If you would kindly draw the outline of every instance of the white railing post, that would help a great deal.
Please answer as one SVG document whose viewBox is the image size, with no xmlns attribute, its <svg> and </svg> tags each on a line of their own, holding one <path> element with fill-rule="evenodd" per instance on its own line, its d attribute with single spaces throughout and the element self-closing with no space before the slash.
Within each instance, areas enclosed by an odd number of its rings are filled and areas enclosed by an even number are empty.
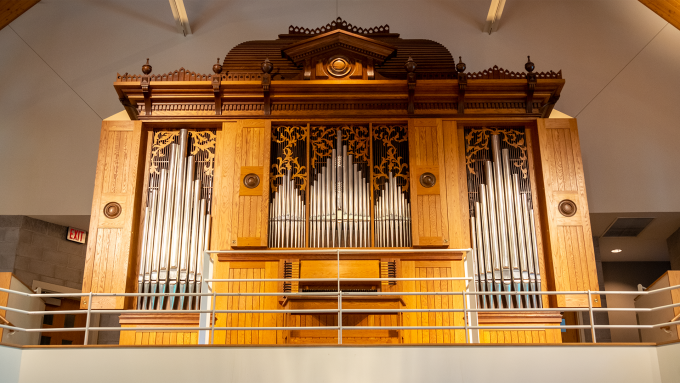
<svg viewBox="0 0 680 383">
<path fill-rule="evenodd" d="M 468 311 L 464 317 L 467 327 L 471 326 L 474 327 L 478 325 L 478 311 Z M 465 268 L 465 278 L 469 278 L 474 275 L 473 268 L 473 261 L 470 262 L 471 250 L 466 251 Z M 469 309 L 477 310 L 478 296 L 473 294 L 474 295 L 465 294 L 464 299 L 465 303 Z M 466 330 L 466 342 L 475 343 L 479 343 L 479 330 L 473 329 L 469 331 L 469 338 L 468 335 L 468 330 Z M 472 292 L 477 292 L 474 280 L 465 279 L 465 291 Z"/>
<path fill-rule="evenodd" d="M 87 309 L 86 324 L 85 330 L 84 345 L 88 345 L 89 330 L 90 324 L 91 315 L 92 297 L 92 292 L 90 291 L 89 293 Z"/>
<path fill-rule="evenodd" d="M 213 289 L 212 302 L 212 315 L 210 321 L 210 335 L 211 333 L 210 340 L 210 344 L 214 344 L 214 324 L 216 320 L 215 321 L 216 300 L 216 293 Z"/>
<path fill-rule="evenodd" d="M 468 297 L 465 290 L 463 290 L 463 295 L 464 311 L 465 341 L 466 344 L 469 343 L 468 324 L 468 303 L 467 299 Z"/>
<path fill-rule="evenodd" d="M 588 302 L 589 312 L 590 322 L 592 341 L 593 343 L 597 343 L 596 339 L 595 328 L 593 311 L 592 300 L 592 294 L 591 290 L 588 290 Z"/>
<path fill-rule="evenodd" d="M 213 296 L 197 296 L 196 299 L 200 299 L 200 310 L 202 311 L 199 315 L 199 327 L 204 328 L 208 327 L 209 322 L 212 329 L 212 323 L 214 322 L 214 318 L 210 319 L 210 313 L 204 312 L 209 310 L 209 307 L 212 307 L 215 295 L 213 285 L 214 284 L 205 280 L 213 278 L 213 273 L 212 260 L 209 252 L 203 252 L 203 273 L 201 293 L 208 293 L 209 291 L 213 291 Z M 209 337 L 208 330 L 199 330 L 199 344 L 208 344 L 210 338 Z M 208 276 L 211 278 L 206 278 Z"/>
</svg>

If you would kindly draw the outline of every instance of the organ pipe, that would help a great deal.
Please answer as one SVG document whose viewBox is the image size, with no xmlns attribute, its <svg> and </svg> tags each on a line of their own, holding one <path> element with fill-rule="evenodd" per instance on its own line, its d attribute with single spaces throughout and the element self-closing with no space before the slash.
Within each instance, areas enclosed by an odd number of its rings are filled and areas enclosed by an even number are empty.
<svg viewBox="0 0 680 383">
<path fill-rule="evenodd" d="M 158 189 L 151 191 L 145 214 L 142 237 L 142 249 L 138 279 L 139 291 L 155 293 L 177 293 L 178 285 L 180 294 L 190 293 L 200 291 L 202 255 L 207 246 L 209 235 L 210 217 L 207 198 L 201 198 L 202 183 L 200 170 L 193 155 L 187 155 L 189 144 L 189 131 L 183 128 L 179 133 L 179 143 L 168 144 L 168 167 L 160 170 Z M 138 309 L 160 310 L 167 309 L 185 309 L 184 295 L 178 301 L 171 297 L 166 301 L 162 295 L 156 304 L 155 297 L 139 299 L 137 303 Z M 192 298 L 188 297 L 186 308 L 192 309 Z"/>
<path fill-rule="evenodd" d="M 542 308 L 542 300 L 534 293 L 541 290 L 534 213 L 528 202 L 527 193 L 521 193 L 519 175 L 512 173 L 512 161 L 509 150 L 500 148 L 500 140 L 498 134 L 490 134 L 490 160 L 483 160 L 481 178 L 476 191 L 478 199 L 471 206 L 471 228 L 475 277 L 479 290 L 490 294 L 479 297 L 481 307 L 500 308 Z M 504 300 L 502 295 L 493 292 L 512 291 L 527 293 L 514 299 L 508 295 Z"/>
</svg>

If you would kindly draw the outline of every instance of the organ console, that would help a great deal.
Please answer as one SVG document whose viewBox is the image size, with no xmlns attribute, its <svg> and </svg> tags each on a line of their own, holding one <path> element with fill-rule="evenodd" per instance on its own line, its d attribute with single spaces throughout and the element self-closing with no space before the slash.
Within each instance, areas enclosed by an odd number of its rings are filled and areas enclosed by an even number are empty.
<svg viewBox="0 0 680 383">
<path fill-rule="evenodd" d="M 235 293 L 285 292 L 286 297 L 245 295 L 217 297 L 214 308 L 233 312 L 216 314 L 213 320 L 217 327 L 249 327 L 245 330 L 215 331 L 215 344 L 284 344 L 337 343 L 338 331 L 299 328 L 336 326 L 340 316 L 323 310 L 337 309 L 337 297 L 321 293 L 343 291 L 342 307 L 366 310 L 342 316 L 343 326 L 368 326 L 343 333 L 343 343 L 465 343 L 464 330 L 435 328 L 465 324 L 462 313 L 427 311 L 464 307 L 462 296 L 395 294 L 387 293 L 463 291 L 467 284 L 453 280 L 421 280 L 417 279 L 466 277 L 464 262 L 472 263 L 473 289 L 488 293 L 477 298 L 479 307 L 503 310 L 478 314 L 480 325 L 556 325 L 561 321 L 560 308 L 588 306 L 584 295 L 539 296 L 536 291 L 598 290 L 576 120 L 549 117 L 564 85 L 561 72 L 535 72 L 530 59 L 522 73 L 495 67 L 471 74 L 443 45 L 427 40 L 404 39 L 385 26 L 363 29 L 338 19 L 316 30 L 292 26 L 276 40 L 249 41 L 232 48 L 223 61 L 212 66 L 214 74 L 201 74 L 183 69 L 155 75 L 148 60 L 140 75 L 119 74 L 113 85 L 130 120 L 104 120 L 102 127 L 83 292 L 117 292 L 186 293 L 201 292 L 201 280 L 208 277 L 200 262 L 204 250 L 247 250 L 251 253 L 213 253 L 214 278 L 240 281 L 214 284 L 215 291 Z M 168 297 L 151 298 L 84 297 L 80 306 L 95 309 L 136 309 L 144 311 L 121 315 L 121 344 L 197 343 L 191 331 L 144 331 L 147 326 L 185 327 L 198 325 L 198 314 L 182 313 L 200 305 L 192 296 Z M 480 330 L 481 342 L 560 343 L 560 330 L 506 331 Z M 412 280 L 343 283 L 301 282 L 296 278 L 338 278 L 404 278 Z M 306 313 L 242 313 L 238 310 L 277 310 L 308 309 Z M 375 330 L 394 326 L 432 327 L 436 329 Z M 339 259 L 325 249 L 354 249 Z M 116 217 L 106 213 L 110 203 L 119 204 Z M 387 314 L 376 309 L 423 310 Z M 469 249 L 473 252 L 439 252 L 435 249 Z M 251 330 L 260 327 L 296 328 L 292 330 Z M 527 308 L 554 308 L 554 311 L 526 312 Z M 510 291 L 527 293 L 516 297 L 501 294 Z M 593 295 L 593 306 L 599 306 L 599 296 Z"/>
</svg>

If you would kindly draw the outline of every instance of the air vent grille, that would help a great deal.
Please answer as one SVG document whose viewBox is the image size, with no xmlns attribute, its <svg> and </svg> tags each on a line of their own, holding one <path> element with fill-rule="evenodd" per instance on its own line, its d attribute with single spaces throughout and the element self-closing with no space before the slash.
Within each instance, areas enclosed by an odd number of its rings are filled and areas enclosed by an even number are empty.
<svg viewBox="0 0 680 383">
<path fill-rule="evenodd" d="M 617 218 L 611 226 L 604 233 L 603 237 L 636 237 L 652 222 L 654 218 Z"/>
</svg>

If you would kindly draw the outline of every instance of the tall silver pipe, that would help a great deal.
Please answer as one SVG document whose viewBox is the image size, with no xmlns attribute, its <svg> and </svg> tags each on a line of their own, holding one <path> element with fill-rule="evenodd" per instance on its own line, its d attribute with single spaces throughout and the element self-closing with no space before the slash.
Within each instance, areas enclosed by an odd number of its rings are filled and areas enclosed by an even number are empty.
<svg viewBox="0 0 680 383">
<path fill-rule="evenodd" d="M 176 293 L 179 261 L 181 250 L 181 239 L 182 223 L 185 193 L 186 171 L 186 161 L 185 163 L 188 139 L 188 129 L 181 129 L 179 139 L 179 151 L 177 157 L 177 168 L 176 181 L 175 198 L 173 212 L 171 246 L 170 253 L 168 281 L 169 285 L 169 292 Z M 170 309 L 173 309 L 175 297 L 171 296 L 169 300 Z"/>
<path fill-rule="evenodd" d="M 194 293 L 195 289 L 196 274 L 196 270 L 198 255 L 199 220 L 201 182 L 200 178 L 193 181 L 192 205 L 191 234 L 189 248 L 188 280 L 187 283 L 189 293 Z M 188 297 L 187 307 L 192 307 L 193 296 Z"/>
<path fill-rule="evenodd" d="M 145 267 L 146 261 L 147 238 L 149 230 L 150 214 L 150 209 L 148 205 L 145 210 L 143 229 L 142 247 L 140 255 L 139 269 L 138 282 L 138 291 L 140 294 L 143 290 L 144 278 Z M 142 296 L 138 296 L 137 303 L 137 309 L 141 309 L 142 300 Z"/>
<path fill-rule="evenodd" d="M 486 161 L 484 165 L 485 174 L 487 183 L 486 192 L 488 221 L 489 225 L 493 266 L 493 275 L 495 291 L 502 291 L 501 287 L 503 283 L 501 256 L 501 250 L 498 230 L 499 224 L 498 226 L 495 198 L 495 182 L 493 175 L 492 164 L 490 161 Z M 503 307 L 502 296 L 498 294 L 498 308 Z"/>
<path fill-rule="evenodd" d="M 515 206 L 514 189 L 512 181 L 512 175 L 510 171 L 509 149 L 503 149 L 501 152 L 504 187 L 505 194 L 504 194 L 506 210 L 508 245 L 510 253 L 510 264 L 512 272 L 512 281 L 515 291 L 521 291 L 522 278 L 519 258 L 518 241 L 515 213 Z M 522 308 L 522 300 L 520 295 L 516 296 L 518 308 Z"/>
<path fill-rule="evenodd" d="M 193 156 L 188 156 L 187 160 L 185 186 L 185 193 L 183 207 L 182 229 L 178 279 L 179 278 L 180 291 L 183 295 L 186 291 L 186 287 L 188 272 L 189 255 L 191 220 L 193 198 L 193 181 L 195 170 L 195 160 Z M 179 309 L 182 309 L 184 305 L 184 296 L 182 295 L 179 300 Z"/>
<path fill-rule="evenodd" d="M 347 156 L 348 161 L 346 165 L 347 183 L 347 194 L 345 198 L 347 202 L 346 206 L 348 227 L 347 240 L 345 247 L 354 247 L 353 236 L 353 221 L 354 205 L 353 201 L 354 187 L 354 170 L 353 157 L 350 153 Z"/>
<path fill-rule="evenodd" d="M 157 229 L 158 201 L 158 190 L 153 190 L 151 193 L 151 213 L 149 225 L 149 232 L 147 238 L 146 254 L 144 268 L 144 283 L 143 292 L 148 294 L 150 286 L 150 279 L 152 264 L 153 264 L 154 244 L 155 234 Z M 148 296 L 144 296 L 141 308 L 143 309 L 147 307 Z M 164 181 L 164 176 L 159 177 L 159 181 Z"/>
<path fill-rule="evenodd" d="M 508 237 L 506 215 L 505 197 L 502 172 L 502 162 L 500 152 L 500 140 L 498 134 L 491 134 L 491 151 L 493 160 L 494 186 L 496 209 L 499 237 L 499 242 L 501 258 L 503 283 L 505 291 L 511 291 L 512 276 L 510 260 L 510 253 L 508 249 Z M 506 301 L 510 309 L 512 306 L 512 300 L 511 296 L 506 296 Z"/>
<path fill-rule="evenodd" d="M 198 271 L 196 289 L 197 293 L 202 293 L 202 276 L 204 271 L 203 268 L 203 252 L 209 250 L 210 250 L 209 241 L 210 241 L 211 225 L 211 218 L 209 205 L 206 209 L 205 224 L 204 241 L 203 248 L 200 253 L 199 260 L 197 266 Z M 197 297 L 195 309 L 200 309 L 200 303 L 201 297 Z"/>
<path fill-rule="evenodd" d="M 493 214 L 489 214 L 486 185 L 480 183 L 479 188 L 479 203 L 480 207 L 483 233 L 484 251 L 486 275 L 487 291 L 492 292 L 496 286 L 496 291 L 500 291 L 500 264 L 493 261 L 498 258 L 497 251 L 497 241 L 494 239 L 496 234 L 493 230 L 495 223 L 493 218 Z M 494 300 L 492 295 L 489 295 L 489 303 L 491 308 L 494 308 Z M 502 307 L 502 302 L 498 295 L 499 308 Z"/>
<path fill-rule="evenodd" d="M 347 147 L 343 145 L 342 150 L 343 153 L 342 172 L 342 225 L 343 229 L 342 234 L 342 242 L 340 243 L 340 247 L 347 247 L 348 235 L 348 214 L 349 180 L 349 175 Z"/>
<path fill-rule="evenodd" d="M 163 226 L 163 235 L 160 261 L 158 271 L 159 292 L 164 294 L 166 286 L 168 273 L 169 261 L 169 256 L 171 249 L 172 226 L 177 172 L 177 162 L 179 149 L 177 144 L 171 144 L 170 153 L 170 160 L 167 185 L 166 190 L 166 202 Z M 159 296 L 159 309 L 163 309 L 164 296 Z"/>
<path fill-rule="evenodd" d="M 154 240 L 152 260 L 150 267 L 151 272 L 150 277 L 150 293 L 155 294 L 158 282 L 158 275 L 162 248 L 163 232 L 163 224 L 165 221 L 165 210 L 167 190 L 168 174 L 167 169 L 162 169 L 160 179 L 159 192 L 157 211 L 157 216 L 155 226 Z M 155 309 L 155 296 L 151 296 L 148 309 Z"/>
<path fill-rule="evenodd" d="M 476 232 L 477 254 L 480 291 L 485 292 L 487 289 L 487 267 L 491 267 L 484 262 L 486 258 L 485 253 L 488 249 L 488 243 L 485 244 L 483 240 L 482 218 L 480 204 L 479 202 L 475 202 L 475 216 L 476 218 L 475 223 L 476 227 L 475 232 Z M 482 304 L 482 308 L 487 308 L 487 297 L 484 295 L 480 295 L 480 300 Z"/>
<path fill-rule="evenodd" d="M 536 285 L 537 291 L 541 291 L 541 279 L 540 266 L 538 256 L 537 242 L 536 235 L 535 222 L 533 208 L 530 211 L 530 216 L 532 236 L 533 249 L 534 261 L 534 265 L 536 272 Z M 542 296 L 538 296 L 538 305 L 541 309 L 543 306 L 543 301 Z"/>
<path fill-rule="evenodd" d="M 472 252 L 471 256 L 473 265 L 473 279 L 476 291 L 481 291 L 481 285 L 483 282 L 480 283 L 480 272 L 479 274 L 480 265 L 478 265 L 478 255 L 480 252 L 479 246 L 477 242 L 476 227 L 476 220 L 474 216 L 471 216 L 470 219 L 471 238 L 472 246 Z"/>
<path fill-rule="evenodd" d="M 522 280 L 523 292 L 534 291 L 530 289 L 530 275 L 528 265 L 527 251 L 531 244 L 530 242 L 526 242 L 524 213 L 521 200 L 519 188 L 519 180 L 517 174 L 513 174 L 512 185 L 517 226 L 517 234 L 520 265 L 522 276 Z M 536 307 L 534 301 L 532 305 L 529 295 L 524 295 L 527 307 Z"/>
<path fill-rule="evenodd" d="M 332 190 L 334 189 L 333 178 L 334 173 L 333 168 L 334 155 L 327 159 L 324 200 L 325 198 L 325 212 L 324 216 L 325 218 L 326 234 L 325 247 L 333 247 L 332 237 L 333 239 L 332 211 L 333 213 L 333 195 Z"/>
</svg>

